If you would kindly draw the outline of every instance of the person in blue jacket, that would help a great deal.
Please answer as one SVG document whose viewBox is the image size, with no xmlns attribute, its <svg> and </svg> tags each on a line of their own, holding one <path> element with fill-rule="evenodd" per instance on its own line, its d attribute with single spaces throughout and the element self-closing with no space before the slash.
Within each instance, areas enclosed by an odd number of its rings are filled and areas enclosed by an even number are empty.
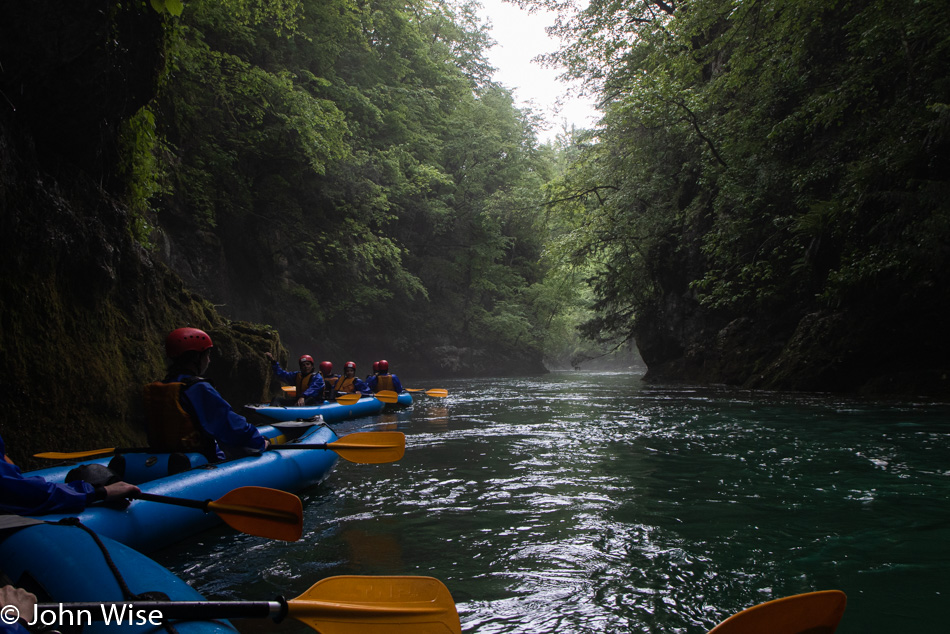
<svg viewBox="0 0 950 634">
<path fill-rule="evenodd" d="M 389 364 L 387 360 L 380 360 L 378 363 L 378 374 L 370 378 L 367 383 L 368 387 L 374 394 L 384 390 L 394 391 L 398 393 L 405 392 L 397 375 L 389 373 Z"/>
<path fill-rule="evenodd" d="M 47 482 L 43 477 L 23 477 L 21 470 L 6 456 L 4 440 L 0 437 L 0 507 L 0 513 L 19 515 L 41 515 L 59 513 L 77 513 L 82 511 L 90 504 L 97 501 L 122 499 L 139 492 L 139 487 L 123 482 L 117 482 L 102 486 L 94 486 L 82 480 L 75 480 L 67 484 Z"/>
<path fill-rule="evenodd" d="M 379 361 L 374 361 L 372 368 L 373 372 L 364 379 L 364 383 L 368 384 L 371 379 L 379 374 Z"/>
<path fill-rule="evenodd" d="M 262 453 L 270 444 L 243 416 L 236 413 L 209 381 L 201 376 L 208 370 L 213 344 L 211 339 L 204 331 L 194 328 L 180 328 L 170 332 L 166 339 L 166 354 L 172 361 L 166 377 L 161 381 L 147 385 L 145 390 L 146 426 L 150 448 L 160 451 L 201 451 L 212 461 Z"/>
<path fill-rule="evenodd" d="M 276 377 L 285 383 L 296 386 L 296 396 L 288 401 L 282 399 L 281 404 L 302 406 L 307 405 L 320 405 L 324 400 L 325 383 L 321 373 L 314 371 L 314 359 L 309 355 L 302 355 L 298 361 L 300 372 L 293 372 L 282 369 L 279 363 L 269 351 L 263 353 L 271 361 L 273 370 Z"/>
</svg>

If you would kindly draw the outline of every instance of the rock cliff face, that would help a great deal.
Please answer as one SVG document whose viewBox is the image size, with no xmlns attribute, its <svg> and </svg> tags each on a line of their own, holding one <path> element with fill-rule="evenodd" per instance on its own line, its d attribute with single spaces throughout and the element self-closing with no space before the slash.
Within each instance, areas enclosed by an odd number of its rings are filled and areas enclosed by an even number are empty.
<svg viewBox="0 0 950 634">
<path fill-rule="evenodd" d="M 651 381 L 678 381 L 734 385 L 754 389 L 836 392 L 881 395 L 924 396 L 950 400 L 950 373 L 948 369 L 949 340 L 944 326 L 946 303 L 937 296 L 926 302 L 895 301 L 886 307 L 857 306 L 835 310 L 807 308 L 778 315 L 724 315 L 707 312 L 686 296 L 667 296 L 662 305 L 641 316 L 636 337 L 641 354 L 649 369 L 645 378 Z"/>
<path fill-rule="evenodd" d="M 263 327 L 227 321 L 131 238 L 129 213 L 118 200 L 117 131 L 122 120 L 137 110 L 150 96 L 160 60 L 160 17 L 152 11 L 119 9 L 112 2 L 63 2 L 8 3 L 0 31 L 0 332 L 0 431 L 14 460 L 22 466 L 38 466 L 29 456 L 41 450 L 73 450 L 141 444 L 141 385 L 164 376 L 163 336 L 172 328 L 187 324 L 207 329 L 216 343 L 210 378 L 217 378 L 225 396 L 237 404 L 262 397 L 269 388 L 268 370 L 260 351 L 280 349 L 276 333 Z"/>
</svg>

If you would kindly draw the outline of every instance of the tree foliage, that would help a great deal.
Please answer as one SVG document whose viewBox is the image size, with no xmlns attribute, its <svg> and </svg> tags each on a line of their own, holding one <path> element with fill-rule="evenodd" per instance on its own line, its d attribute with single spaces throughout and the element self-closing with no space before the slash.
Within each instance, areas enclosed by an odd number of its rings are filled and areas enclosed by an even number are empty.
<svg viewBox="0 0 950 634">
<path fill-rule="evenodd" d="M 555 9 L 560 16 L 552 31 L 566 39 L 563 49 L 546 57 L 599 96 L 603 120 L 597 129 L 576 134 L 555 146 L 538 147 L 536 113 L 515 107 L 510 90 L 493 82 L 485 53 L 491 42 L 474 3 L 463 0 L 288 0 L 279 2 L 209 0 L 185 5 L 179 19 L 165 2 L 167 66 L 159 96 L 128 125 L 130 198 L 159 230 L 150 240 L 187 282 L 235 316 L 276 325 L 293 347 L 424 362 L 433 359 L 473 371 L 532 368 L 545 351 L 561 358 L 584 356 L 583 344 L 564 334 L 580 319 L 586 336 L 612 347 L 636 339 L 648 364 L 719 368 L 721 379 L 743 381 L 776 362 L 783 349 L 804 348 L 811 323 L 827 326 L 804 356 L 827 353 L 829 367 L 860 356 L 881 324 L 912 335 L 895 345 L 910 349 L 947 336 L 931 326 L 946 309 L 950 93 L 947 78 L 949 18 L 938 0 L 911 3 L 798 0 L 610 1 L 516 0 L 522 7 Z M 733 370 L 722 369 L 727 353 L 737 358 Z"/>
<path fill-rule="evenodd" d="M 554 58 L 600 93 L 605 117 L 596 142 L 579 149 L 570 171 L 550 191 L 550 201 L 576 227 L 570 248 L 592 266 L 598 316 L 589 323 L 589 333 L 639 335 L 654 364 L 683 356 L 689 342 L 706 346 L 719 328 L 740 317 L 786 326 L 786 335 L 806 313 L 846 310 L 854 321 L 877 311 L 903 327 L 930 320 L 946 308 L 947 258 L 950 128 L 947 105 L 950 92 L 945 70 L 950 57 L 950 17 L 940 1 L 898 2 L 707 0 L 700 2 L 591 2 L 582 10 L 570 3 L 525 1 L 520 4 L 558 8 L 563 16 L 555 30 L 572 39 Z"/>
<path fill-rule="evenodd" d="M 300 0 L 273 2 L 207 0 L 187 5 L 179 20 L 168 19 L 167 69 L 158 98 L 140 115 L 133 172 L 153 175 L 154 183 L 140 182 L 132 193 L 162 232 L 154 241 L 185 279 L 232 315 L 276 325 L 292 347 L 373 358 L 431 361 L 438 350 L 464 361 L 468 371 L 487 371 L 489 358 L 519 369 L 539 369 L 543 339 L 529 289 L 544 278 L 539 258 L 543 239 L 538 212 L 549 157 L 538 148 L 534 114 L 516 108 L 509 90 L 493 82 L 485 51 L 491 43 L 474 3 L 419 0 Z"/>
</svg>

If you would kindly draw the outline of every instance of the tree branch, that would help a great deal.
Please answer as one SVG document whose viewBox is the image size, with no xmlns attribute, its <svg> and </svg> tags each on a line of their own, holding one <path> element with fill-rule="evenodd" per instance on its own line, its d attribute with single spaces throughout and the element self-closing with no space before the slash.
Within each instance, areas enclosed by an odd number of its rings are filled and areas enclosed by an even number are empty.
<svg viewBox="0 0 950 634">
<path fill-rule="evenodd" d="M 687 114 L 686 118 L 702 141 L 704 142 L 711 151 L 719 164 L 726 168 L 729 167 L 716 148 L 713 143 L 702 131 L 700 127 L 698 118 L 685 103 L 672 99 L 671 103 L 681 108 Z"/>
</svg>

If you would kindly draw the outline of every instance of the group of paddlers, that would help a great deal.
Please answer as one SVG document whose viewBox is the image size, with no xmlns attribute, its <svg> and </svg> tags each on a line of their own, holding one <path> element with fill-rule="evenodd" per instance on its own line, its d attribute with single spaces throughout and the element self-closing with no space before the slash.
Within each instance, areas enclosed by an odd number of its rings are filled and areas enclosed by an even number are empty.
<svg viewBox="0 0 950 634">
<path fill-rule="evenodd" d="M 263 354 L 271 361 L 275 376 L 283 382 L 294 388 L 293 395 L 275 398 L 272 404 L 279 405 L 318 405 L 326 401 L 333 402 L 340 396 L 346 394 L 360 394 L 366 397 L 385 390 L 401 393 L 405 391 L 398 377 L 389 371 L 389 362 L 384 359 L 373 363 L 373 373 L 367 376 L 365 380 L 356 376 L 356 364 L 352 361 L 345 362 L 343 375 L 333 374 L 333 364 L 329 361 L 321 362 L 318 370 L 314 365 L 313 357 L 305 354 L 298 359 L 299 371 L 293 372 L 284 369 L 269 351 Z"/>
</svg>

